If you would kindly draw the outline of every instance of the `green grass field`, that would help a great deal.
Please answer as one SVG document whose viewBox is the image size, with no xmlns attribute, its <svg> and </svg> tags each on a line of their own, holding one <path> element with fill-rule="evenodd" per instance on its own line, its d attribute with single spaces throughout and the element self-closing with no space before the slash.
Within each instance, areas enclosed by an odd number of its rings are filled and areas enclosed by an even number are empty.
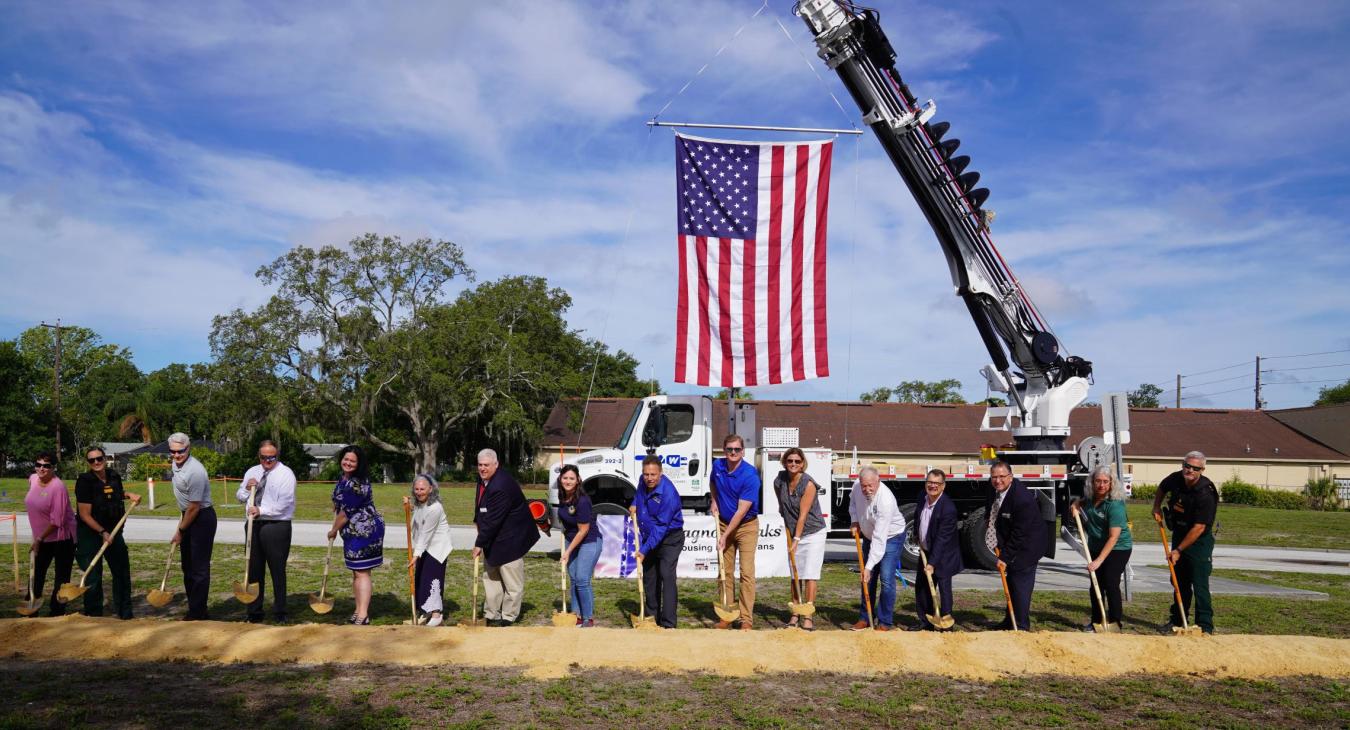
<svg viewBox="0 0 1350 730">
<path fill-rule="evenodd" d="M 1215 570 L 1215 575 L 1245 580 L 1255 580 L 1327 593 L 1328 599 L 1297 599 L 1228 595 L 1215 595 L 1216 626 L 1220 633 L 1291 634 L 1350 638 L 1350 577 L 1346 576 Z M 305 594 L 318 591 L 324 554 L 323 548 L 293 548 L 288 566 L 289 613 L 296 622 L 340 623 L 352 614 L 350 573 L 342 568 L 338 553 L 329 586 L 338 599 L 333 612 L 323 617 L 310 612 Z M 858 618 L 858 578 L 844 562 L 825 564 L 817 604 L 820 630 L 844 629 Z M 534 554 L 526 559 L 527 586 L 521 623 L 549 626 L 552 613 L 560 608 L 558 563 L 554 557 Z M 374 596 L 371 612 L 373 623 L 398 624 L 408 616 L 406 554 L 386 553 L 386 564 L 374 572 Z M 165 610 L 155 610 L 143 601 L 147 590 L 158 587 L 165 555 L 163 545 L 130 545 L 133 570 L 134 612 L 139 616 L 179 617 L 186 609 L 181 592 Z M 1088 620 L 1087 585 L 1082 592 L 1037 592 L 1033 598 L 1032 619 L 1037 629 L 1078 631 Z M 245 607 L 230 596 L 231 585 L 242 576 L 243 546 L 216 545 L 213 557 L 211 615 L 220 620 L 242 620 Z M 628 615 L 637 611 L 637 583 L 630 580 L 596 579 L 597 624 L 616 627 L 628 625 Z M 1003 617 L 1003 597 L 1000 591 L 956 590 L 953 615 L 964 630 L 976 630 Z M 680 584 L 679 619 L 681 628 L 709 627 L 714 621 L 715 580 L 684 580 Z M 471 602 L 471 560 L 460 545 L 448 563 L 445 594 L 448 622 L 468 621 Z M 782 577 L 757 580 L 756 627 L 768 629 L 780 627 L 787 621 L 788 581 Z M 1171 595 L 1164 593 L 1139 593 L 1125 609 L 1124 631 L 1151 634 L 1166 617 Z M 0 552 L 0 618 L 14 617 L 19 598 L 13 591 L 13 572 L 8 555 Z M 899 589 L 897 601 L 897 624 L 914 621 L 913 590 Z M 181 591 L 181 576 L 176 565 L 170 570 L 170 586 Z"/>
</svg>

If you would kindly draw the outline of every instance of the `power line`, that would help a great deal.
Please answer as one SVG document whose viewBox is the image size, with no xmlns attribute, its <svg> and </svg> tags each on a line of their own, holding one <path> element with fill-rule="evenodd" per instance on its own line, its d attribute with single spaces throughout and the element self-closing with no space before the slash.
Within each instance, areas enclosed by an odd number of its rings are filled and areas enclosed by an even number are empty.
<svg viewBox="0 0 1350 730">
<path fill-rule="evenodd" d="M 1275 359 L 1281 359 L 1307 357 L 1332 354 L 1336 354 L 1350 352 L 1350 349 L 1339 350 L 1313 353 L 1264 357 L 1262 359 L 1268 360 Z"/>
<path fill-rule="evenodd" d="M 1263 373 L 1283 372 L 1312 369 L 1321 369 L 1339 367 L 1350 366 L 1350 362 L 1344 363 L 1325 365 L 1300 367 L 1294 368 L 1289 368 L 1262 370 Z"/>
<path fill-rule="evenodd" d="M 1284 381 L 1263 383 L 1263 387 L 1267 385 L 1307 385 L 1327 383 L 1341 383 L 1346 381 L 1343 379 L 1331 379 L 1329 380 L 1301 381 Z"/>
<path fill-rule="evenodd" d="M 1184 378 L 1207 374 L 1232 369 L 1239 367 L 1244 367 L 1250 364 L 1249 362 L 1243 362 L 1232 365 L 1189 374 L 1182 374 L 1181 377 Z"/>
<path fill-rule="evenodd" d="M 1207 381 L 1203 383 L 1189 384 L 1187 386 L 1192 388 L 1201 387 L 1209 384 L 1213 384 L 1254 377 L 1250 372 L 1245 374 L 1217 380 Z M 1175 388 L 1170 389 L 1175 391 Z"/>
</svg>

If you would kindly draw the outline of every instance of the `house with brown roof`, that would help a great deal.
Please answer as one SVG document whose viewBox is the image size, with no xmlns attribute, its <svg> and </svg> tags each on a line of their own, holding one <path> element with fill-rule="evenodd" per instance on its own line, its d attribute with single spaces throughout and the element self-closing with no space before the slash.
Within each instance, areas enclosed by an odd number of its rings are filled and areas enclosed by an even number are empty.
<svg viewBox="0 0 1350 730">
<path fill-rule="evenodd" d="M 1177 469 L 1184 453 L 1199 449 L 1208 456 L 1207 475 L 1218 484 L 1236 473 L 1244 481 L 1272 488 L 1300 490 L 1308 479 L 1328 476 L 1350 478 L 1350 456 L 1287 425 L 1267 411 L 1239 409 L 1194 409 L 1130 408 L 1131 442 L 1125 446 L 1125 463 L 1136 484 L 1153 484 Z M 953 471 L 966 470 L 978 464 L 982 445 L 1011 446 L 1011 437 L 999 432 L 980 432 L 984 405 L 790 401 L 755 401 L 755 428 L 797 427 L 800 445 L 833 448 L 838 455 L 836 471 L 850 470 L 854 448 L 860 462 L 907 471 L 911 468 L 935 466 Z M 570 452 L 612 446 L 623 433 L 639 398 L 609 398 L 558 404 L 545 425 L 541 456 L 556 462 L 560 445 Z M 1079 407 L 1071 415 L 1072 444 L 1102 432 L 1102 418 L 1099 407 Z M 716 401 L 714 444 L 719 444 L 728 426 L 727 401 Z"/>
</svg>

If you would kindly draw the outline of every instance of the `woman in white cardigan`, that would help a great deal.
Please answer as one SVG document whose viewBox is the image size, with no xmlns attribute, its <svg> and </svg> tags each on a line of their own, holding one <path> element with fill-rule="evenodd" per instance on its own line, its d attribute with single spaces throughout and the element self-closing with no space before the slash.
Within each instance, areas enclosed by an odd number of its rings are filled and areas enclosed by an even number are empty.
<svg viewBox="0 0 1350 730">
<path fill-rule="evenodd" d="M 405 504 L 410 503 L 413 507 L 412 538 L 415 569 L 416 601 L 419 613 L 419 620 L 429 626 L 438 626 L 442 621 L 444 580 L 446 560 L 452 548 L 450 530 L 439 494 L 438 486 L 432 476 L 421 474 L 414 480 L 411 498 L 404 497 Z"/>
</svg>

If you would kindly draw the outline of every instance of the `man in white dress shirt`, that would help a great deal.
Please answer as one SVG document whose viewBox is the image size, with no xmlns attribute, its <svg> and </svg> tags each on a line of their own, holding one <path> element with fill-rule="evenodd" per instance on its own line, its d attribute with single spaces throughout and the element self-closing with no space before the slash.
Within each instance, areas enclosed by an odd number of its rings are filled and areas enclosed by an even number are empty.
<svg viewBox="0 0 1350 730">
<path fill-rule="evenodd" d="M 248 582 L 259 584 L 259 595 L 247 608 L 247 619 L 251 624 L 263 621 L 265 591 L 264 582 L 264 569 L 271 574 L 273 590 L 273 619 L 276 624 L 288 623 L 286 603 L 286 566 L 292 539 L 292 519 L 295 511 L 297 481 L 293 471 L 279 460 L 279 449 L 273 441 L 263 440 L 258 449 L 259 464 L 247 470 L 235 497 L 242 503 L 248 504 L 250 492 L 254 493 L 253 506 L 248 509 L 252 517 L 252 545 L 248 568 Z"/>
<path fill-rule="evenodd" d="M 859 478 L 851 492 L 849 510 L 852 526 L 863 536 L 862 547 L 866 557 L 862 580 L 867 587 L 863 601 L 870 595 L 875 605 L 875 631 L 889 631 L 893 628 L 896 593 L 895 576 L 905 538 L 906 523 L 889 488 L 881 483 L 878 471 L 873 466 L 860 469 Z M 862 602 L 859 619 L 852 628 L 856 630 L 868 629 L 870 625 L 868 607 Z M 877 592 L 879 578 L 881 593 Z"/>
</svg>

